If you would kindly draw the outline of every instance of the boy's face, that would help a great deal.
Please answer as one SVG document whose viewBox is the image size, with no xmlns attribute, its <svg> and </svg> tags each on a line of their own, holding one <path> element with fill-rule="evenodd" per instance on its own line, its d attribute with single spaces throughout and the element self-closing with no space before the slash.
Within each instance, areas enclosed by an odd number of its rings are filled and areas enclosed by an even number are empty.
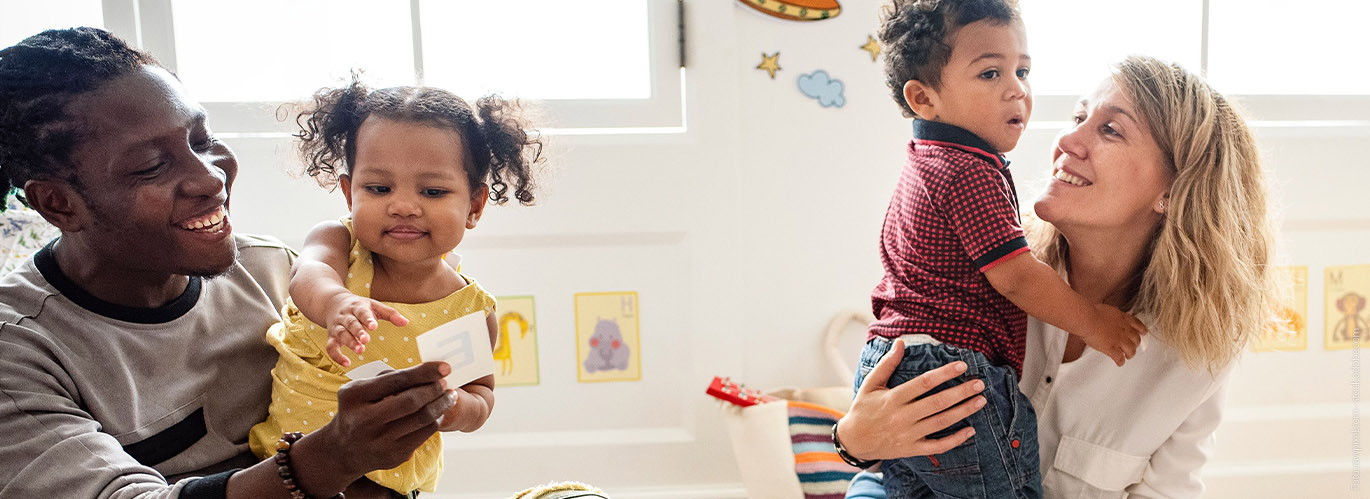
<svg viewBox="0 0 1370 499">
<path fill-rule="evenodd" d="M 988 20 L 982 20 L 961 27 L 951 41 L 953 48 L 950 59 L 942 70 L 940 88 L 934 89 L 915 81 L 909 84 L 922 88 L 923 96 L 911 95 L 907 84 L 905 94 L 912 107 L 923 118 L 955 125 L 968 130 L 985 140 L 1000 153 L 1014 149 L 1030 117 L 1032 109 L 1032 94 L 1027 78 L 1031 62 L 1025 32 L 1020 21 L 1006 24 Z"/>
</svg>

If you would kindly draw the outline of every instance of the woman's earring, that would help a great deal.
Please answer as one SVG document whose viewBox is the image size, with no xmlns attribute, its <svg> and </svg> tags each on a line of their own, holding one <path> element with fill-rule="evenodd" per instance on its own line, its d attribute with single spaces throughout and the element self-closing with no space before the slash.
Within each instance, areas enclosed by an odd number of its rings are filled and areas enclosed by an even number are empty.
<svg viewBox="0 0 1370 499">
<path fill-rule="evenodd" d="M 1163 198 L 1159 203 L 1159 209 L 1163 214 L 1166 210 L 1166 202 Z"/>
</svg>

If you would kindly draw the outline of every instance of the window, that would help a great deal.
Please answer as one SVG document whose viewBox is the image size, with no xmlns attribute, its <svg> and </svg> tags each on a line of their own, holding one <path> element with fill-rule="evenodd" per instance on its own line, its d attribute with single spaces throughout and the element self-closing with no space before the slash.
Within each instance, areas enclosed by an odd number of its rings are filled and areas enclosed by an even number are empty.
<svg viewBox="0 0 1370 499">
<path fill-rule="evenodd" d="M 408 3 L 361 0 L 235 0 L 231 2 L 209 2 L 201 0 L 173 0 L 171 4 L 176 50 L 176 72 L 198 99 L 205 102 L 282 102 L 306 98 L 321 87 L 332 86 L 347 79 L 352 68 L 364 68 L 367 82 L 378 86 L 414 85 L 413 47 Z"/>
<path fill-rule="evenodd" d="M 647 3 L 637 0 L 600 1 L 600 6 L 587 13 L 583 3 L 553 0 L 511 2 L 422 0 L 423 68 L 425 83 L 450 89 L 464 95 L 504 92 L 536 99 L 645 99 L 651 97 L 648 15 Z M 479 29 L 491 20 L 516 20 L 516 23 L 498 22 L 500 29 Z M 538 12 L 536 16 L 525 15 L 530 10 Z"/>
<path fill-rule="evenodd" d="M 203 0 L 104 0 L 107 13 L 111 4 L 123 5 L 131 21 L 110 28 L 127 39 L 141 39 L 141 46 L 175 71 L 213 115 L 217 132 L 293 132 L 294 124 L 276 119 L 280 103 L 303 100 L 321 87 L 341 85 L 355 68 L 364 71 L 364 81 L 374 86 L 423 84 L 447 88 L 470 100 L 492 93 L 525 100 L 538 110 L 544 128 L 660 127 L 675 130 L 683 126 L 682 85 L 678 43 L 678 6 L 676 0 L 526 0 L 514 3 L 473 0 L 243 0 L 211 3 Z"/>
<path fill-rule="evenodd" d="M 1074 97 L 1090 92 L 1108 75 L 1108 67 L 1130 54 L 1144 54 L 1176 62 L 1194 71 L 1200 70 L 1202 54 L 1202 2 L 1195 0 L 1155 0 L 1144 2 L 1085 0 L 1031 0 L 1020 3 L 1029 41 L 1029 51 L 1033 58 L 1031 80 L 1034 94 L 1046 96 L 1055 95 Z"/>
<path fill-rule="evenodd" d="M 1210 0 L 1210 26 L 1208 75 L 1215 86 L 1229 93 L 1271 95 L 1300 94 L 1325 95 L 1348 94 L 1370 94 L 1370 68 L 1363 59 L 1365 48 L 1370 45 L 1365 38 L 1365 23 L 1370 17 L 1370 2 L 1316 0 L 1293 3 L 1275 0 Z"/>
<path fill-rule="evenodd" d="M 1076 97 L 1089 92 L 1108 75 L 1107 66 L 1133 53 L 1166 59 L 1205 75 L 1217 90 L 1239 102 L 1254 126 L 1335 127 L 1341 126 L 1366 127 L 1365 114 L 1370 111 L 1370 67 L 1358 62 L 1352 48 L 1365 46 L 1360 29 L 1370 14 L 1370 2 L 1343 0 L 1305 0 L 1296 4 L 1280 0 L 1155 0 L 1148 2 L 1081 0 L 1035 0 L 1020 3 L 1034 60 L 1031 79 L 1037 99 L 1034 127 L 1057 127 L 1068 113 Z"/>
<path fill-rule="evenodd" d="M 45 29 L 85 26 L 104 28 L 103 11 L 100 0 L 46 0 L 42 2 L 25 2 L 22 8 L 14 7 L 5 7 L 0 18 L 0 48 L 12 46 L 22 40 Z"/>
</svg>

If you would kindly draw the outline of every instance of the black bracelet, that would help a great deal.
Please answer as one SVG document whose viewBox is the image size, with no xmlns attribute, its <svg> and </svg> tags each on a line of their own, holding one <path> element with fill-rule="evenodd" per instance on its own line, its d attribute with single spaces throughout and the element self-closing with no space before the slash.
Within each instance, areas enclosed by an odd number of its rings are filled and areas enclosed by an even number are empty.
<svg viewBox="0 0 1370 499">
<path fill-rule="evenodd" d="M 286 432 L 276 444 L 277 451 L 274 460 L 278 467 L 278 475 L 282 480 L 283 486 L 290 492 L 292 499 L 316 499 L 302 490 L 295 478 L 292 464 L 289 456 L 289 452 L 294 443 L 304 436 L 299 432 Z M 344 494 L 340 492 L 329 499 L 345 499 Z"/>
<path fill-rule="evenodd" d="M 869 468 L 879 463 L 879 460 L 874 460 L 866 461 L 860 460 L 848 453 L 838 438 L 838 425 L 834 424 L 832 428 L 832 440 L 838 456 L 847 464 L 862 470 Z"/>
</svg>

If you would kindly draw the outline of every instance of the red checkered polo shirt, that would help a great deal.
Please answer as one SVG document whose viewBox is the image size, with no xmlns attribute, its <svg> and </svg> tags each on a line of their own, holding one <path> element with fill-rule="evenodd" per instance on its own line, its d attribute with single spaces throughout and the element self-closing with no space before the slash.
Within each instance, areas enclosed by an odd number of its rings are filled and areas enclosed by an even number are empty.
<svg viewBox="0 0 1370 499">
<path fill-rule="evenodd" d="M 982 272 L 1029 249 L 1020 222 L 1017 196 L 1007 161 L 982 139 L 963 128 L 925 120 L 916 120 L 908 158 L 887 211 L 881 235 L 881 258 L 886 273 L 871 295 L 876 321 L 869 326 L 869 335 L 895 338 L 904 334 L 927 334 L 944 343 L 979 351 L 996 365 L 1009 365 L 1021 374 L 1025 345 L 1026 314 L 993 288 Z"/>
</svg>

